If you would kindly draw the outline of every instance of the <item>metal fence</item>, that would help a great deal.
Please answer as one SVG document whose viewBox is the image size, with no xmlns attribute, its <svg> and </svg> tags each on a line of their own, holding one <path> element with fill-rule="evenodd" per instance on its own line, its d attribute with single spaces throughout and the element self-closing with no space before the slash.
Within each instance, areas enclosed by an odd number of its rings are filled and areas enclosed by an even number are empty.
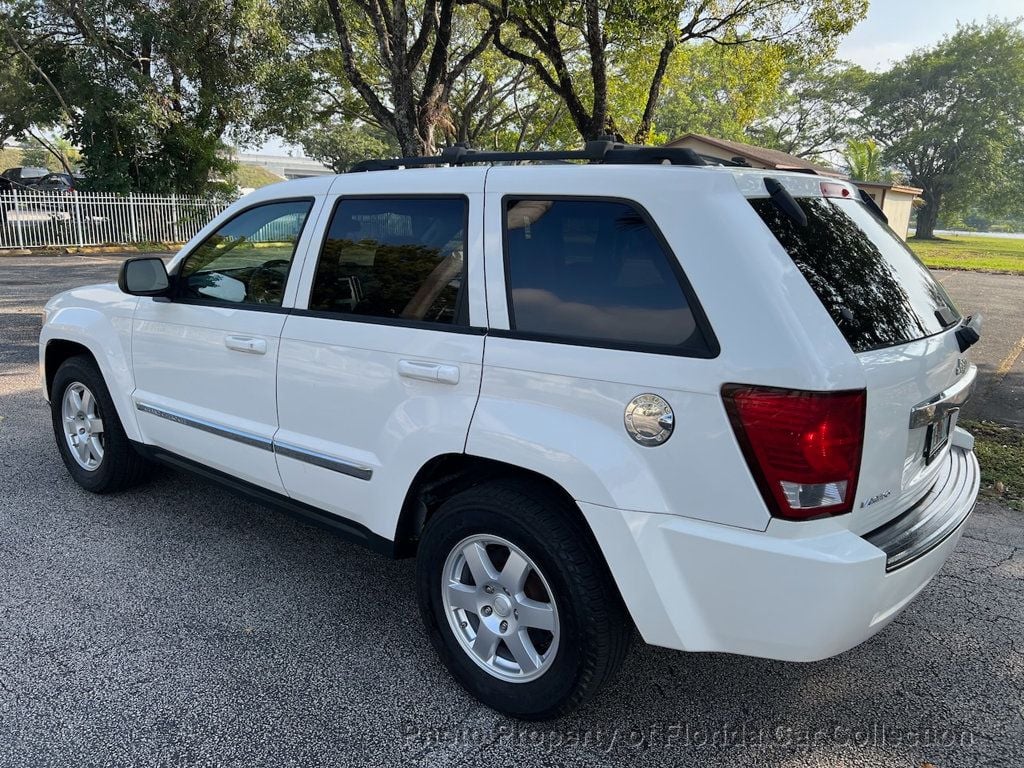
<svg viewBox="0 0 1024 768">
<path fill-rule="evenodd" d="M 148 243 L 177 243 L 186 241 L 231 203 L 231 199 L 177 195 L 164 196 L 140 194 L 121 195 L 108 193 L 14 191 L 0 194 L 0 249 L 113 245 Z"/>
</svg>

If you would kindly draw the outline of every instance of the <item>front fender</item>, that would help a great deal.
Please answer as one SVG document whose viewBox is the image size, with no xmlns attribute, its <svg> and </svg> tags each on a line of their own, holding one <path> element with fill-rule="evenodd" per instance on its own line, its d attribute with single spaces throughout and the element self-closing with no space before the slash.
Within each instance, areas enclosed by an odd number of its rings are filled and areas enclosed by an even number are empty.
<svg viewBox="0 0 1024 768">
<path fill-rule="evenodd" d="M 50 394 L 47 389 L 46 356 L 48 346 L 55 341 L 71 342 L 85 347 L 93 356 L 103 376 L 123 427 L 129 439 L 140 442 L 141 436 L 131 401 L 131 394 L 135 388 L 131 357 L 132 319 L 138 299 L 121 293 L 115 285 L 99 285 L 75 289 L 54 297 L 47 305 L 39 343 L 40 367 L 45 395 L 49 400 Z"/>
</svg>

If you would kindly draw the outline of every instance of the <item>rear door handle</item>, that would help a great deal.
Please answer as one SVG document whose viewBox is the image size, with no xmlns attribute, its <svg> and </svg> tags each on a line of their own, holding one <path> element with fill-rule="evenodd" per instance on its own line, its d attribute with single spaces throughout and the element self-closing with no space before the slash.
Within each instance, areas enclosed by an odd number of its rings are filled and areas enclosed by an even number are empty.
<svg viewBox="0 0 1024 768">
<path fill-rule="evenodd" d="M 453 365 L 406 360 L 399 360 L 398 366 L 399 375 L 406 378 L 450 384 L 458 384 L 460 377 L 460 371 L 458 367 Z"/>
<path fill-rule="evenodd" d="M 224 340 L 225 345 L 228 349 L 253 354 L 266 354 L 267 350 L 267 343 L 265 339 L 253 337 L 236 335 L 227 335 Z"/>
</svg>

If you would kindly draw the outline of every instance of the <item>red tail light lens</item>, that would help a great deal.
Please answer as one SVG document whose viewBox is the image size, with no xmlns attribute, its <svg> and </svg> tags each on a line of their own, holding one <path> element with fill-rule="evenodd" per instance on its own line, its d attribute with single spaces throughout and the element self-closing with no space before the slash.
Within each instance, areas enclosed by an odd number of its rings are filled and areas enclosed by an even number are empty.
<svg viewBox="0 0 1024 768">
<path fill-rule="evenodd" d="M 723 398 L 735 432 L 751 471 L 772 514 L 779 517 L 801 520 L 850 512 L 854 501 L 863 445 L 866 399 L 866 391 L 812 392 L 740 385 L 726 385 L 723 389 Z"/>
</svg>

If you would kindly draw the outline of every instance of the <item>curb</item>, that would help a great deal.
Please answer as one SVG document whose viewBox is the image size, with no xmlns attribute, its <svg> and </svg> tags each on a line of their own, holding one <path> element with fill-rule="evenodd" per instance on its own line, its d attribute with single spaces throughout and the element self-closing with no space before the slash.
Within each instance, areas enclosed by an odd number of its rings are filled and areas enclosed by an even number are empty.
<svg viewBox="0 0 1024 768">
<path fill-rule="evenodd" d="M 132 255 L 163 254 L 172 255 L 181 249 L 181 244 L 162 243 L 154 244 L 155 248 L 143 250 L 126 246 L 102 246 L 51 248 L 27 249 L 0 249 L 0 258 L 32 256 L 41 257 L 56 257 L 68 255 L 89 256 L 99 256 L 111 254 L 118 255 Z"/>
</svg>

